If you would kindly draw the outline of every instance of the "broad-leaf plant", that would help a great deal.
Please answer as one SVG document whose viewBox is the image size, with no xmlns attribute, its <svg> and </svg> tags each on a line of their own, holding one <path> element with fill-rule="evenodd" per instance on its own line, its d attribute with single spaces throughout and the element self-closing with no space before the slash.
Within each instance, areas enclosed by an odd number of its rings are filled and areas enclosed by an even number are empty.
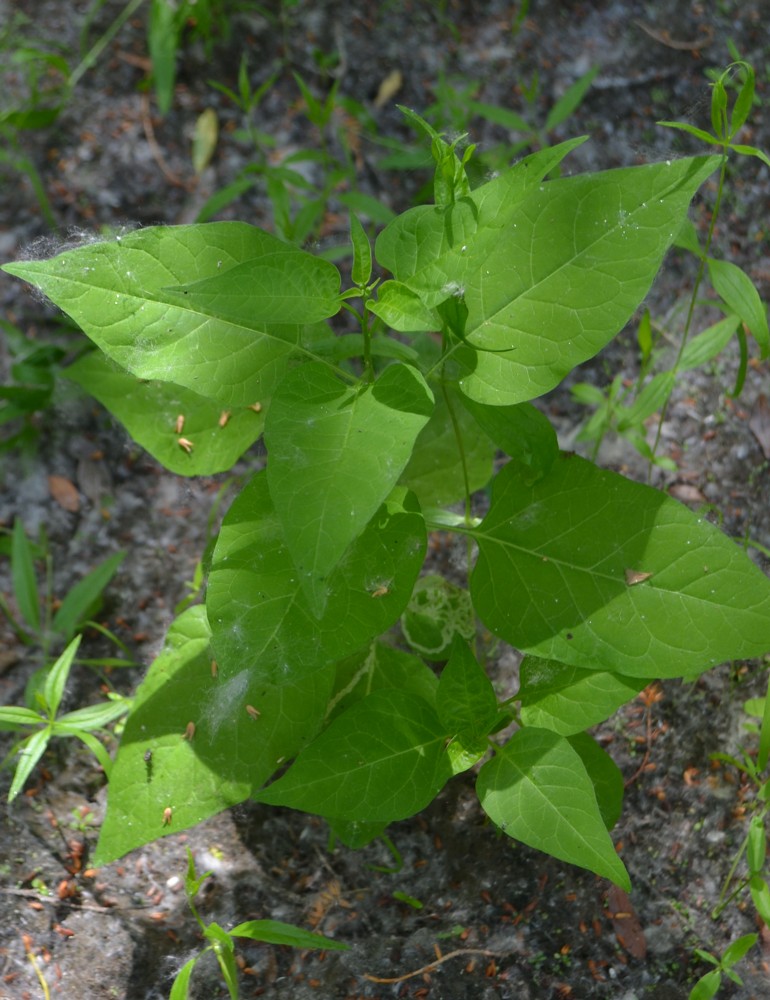
<svg viewBox="0 0 770 1000">
<path fill-rule="evenodd" d="M 424 123 L 435 160 L 435 204 L 412 208 L 388 224 L 372 248 L 362 223 L 351 218 L 352 281 L 343 291 L 337 266 L 248 224 L 229 222 L 151 228 L 4 268 L 36 286 L 79 324 L 97 348 L 66 373 L 104 404 L 163 466 L 185 476 L 225 472 L 262 436 L 268 457 L 231 504 L 212 553 L 204 603 L 188 608 L 174 622 L 134 701 L 110 776 L 108 808 L 95 859 L 102 864 L 166 833 L 175 833 L 247 798 L 321 815 L 344 843 L 359 847 L 428 805 L 454 775 L 475 767 L 480 805 L 503 834 L 629 887 L 629 876 L 609 834 L 620 813 L 623 785 L 617 765 L 585 730 L 604 720 L 655 678 L 693 677 L 726 659 L 757 657 L 770 649 L 770 583 L 743 551 L 712 524 L 664 493 L 561 450 L 546 415 L 532 404 L 609 343 L 632 317 L 686 221 L 689 204 L 728 152 L 570 176 L 557 169 L 582 138 L 537 151 L 473 190 L 465 172 L 472 149 L 450 144 Z M 431 533 L 461 535 L 469 554 L 468 588 L 423 569 Z M 517 695 L 501 701 L 485 671 L 493 636 L 524 653 Z M 490 498 L 482 518 L 471 497 L 488 486 Z M 357 319 L 357 333 L 334 321 L 344 310 Z M 767 326 L 751 331 L 767 352 Z"/>
</svg>

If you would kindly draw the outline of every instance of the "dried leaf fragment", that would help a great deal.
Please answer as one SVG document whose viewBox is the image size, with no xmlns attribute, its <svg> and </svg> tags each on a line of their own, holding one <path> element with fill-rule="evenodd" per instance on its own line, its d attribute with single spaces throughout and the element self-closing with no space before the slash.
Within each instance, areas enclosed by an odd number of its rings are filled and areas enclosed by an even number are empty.
<svg viewBox="0 0 770 1000">
<path fill-rule="evenodd" d="M 676 483 L 671 486 L 668 491 L 669 495 L 682 502 L 687 504 L 698 505 L 706 503 L 707 501 L 705 496 L 698 487 L 692 484 L 684 483 Z"/>
<path fill-rule="evenodd" d="M 219 128 L 216 112 L 211 108 L 207 108 L 200 115 L 196 121 L 194 131 L 192 149 L 192 163 L 196 174 L 201 174 L 210 163 L 217 145 Z"/>
<path fill-rule="evenodd" d="M 642 961 L 647 955 L 647 944 L 643 929 L 635 910 L 627 893 L 618 887 L 613 885 L 608 892 L 608 904 L 609 914 L 618 942 L 631 956 Z"/>
<path fill-rule="evenodd" d="M 69 512 L 75 513 L 79 511 L 80 507 L 80 497 L 78 491 L 71 481 L 65 477 L 53 474 L 48 476 L 48 483 L 49 491 L 53 499 L 64 509 Z"/>
<path fill-rule="evenodd" d="M 374 100 L 374 106 L 379 109 L 386 104 L 401 90 L 403 83 L 403 75 L 399 69 L 394 69 L 382 80 L 379 86 L 377 94 Z"/>
<path fill-rule="evenodd" d="M 643 572 L 630 569 L 625 569 L 625 578 L 627 586 L 633 586 L 643 582 L 651 578 L 653 574 L 650 572 Z"/>
</svg>

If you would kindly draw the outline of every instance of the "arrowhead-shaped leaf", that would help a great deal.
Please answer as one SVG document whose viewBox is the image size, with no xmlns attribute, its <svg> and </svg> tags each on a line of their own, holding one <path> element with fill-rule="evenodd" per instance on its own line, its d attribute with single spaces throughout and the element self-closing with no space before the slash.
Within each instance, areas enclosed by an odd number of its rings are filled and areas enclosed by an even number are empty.
<svg viewBox="0 0 770 1000">
<path fill-rule="evenodd" d="M 267 473 L 270 492 L 298 578 L 314 615 L 320 617 L 324 612 L 330 575 L 352 541 L 358 537 L 398 481 L 408 461 L 417 436 L 427 422 L 433 406 L 432 395 L 420 373 L 409 365 L 393 364 L 372 384 L 346 386 L 328 368 L 320 363 L 308 363 L 289 373 L 273 397 L 264 433 L 270 454 Z"/>
<path fill-rule="evenodd" d="M 494 445 L 461 403 L 457 393 L 450 390 L 447 394 L 449 401 L 442 395 L 438 396 L 433 414 L 417 438 L 412 455 L 401 477 L 401 482 L 415 492 L 423 509 L 430 506 L 446 506 L 463 498 L 467 489 L 470 494 L 482 488 L 489 482 L 493 472 Z M 458 434 L 462 444 L 462 451 L 458 441 Z"/>
<path fill-rule="evenodd" d="M 435 705 L 438 678 L 431 668 L 420 658 L 393 647 L 384 642 L 378 641 L 372 643 L 371 647 L 336 664 L 335 689 L 333 693 L 331 717 L 342 712 L 374 691 L 384 689 L 406 691 L 418 696 L 431 705 Z"/>
<path fill-rule="evenodd" d="M 409 212 L 384 231 L 377 244 L 378 259 L 430 309 L 451 296 L 461 296 L 468 311 L 463 333 L 447 359 L 447 372 L 456 377 L 463 392 L 474 400 L 493 405 L 515 404 L 540 395 L 554 387 L 573 367 L 596 354 L 622 328 L 646 293 L 680 227 L 694 192 L 718 165 L 718 157 L 702 157 L 564 178 L 534 186 L 521 180 L 521 164 L 506 175 L 508 184 L 519 189 L 496 218 L 483 200 L 484 187 L 447 210 L 427 209 L 411 218 Z"/>
<path fill-rule="evenodd" d="M 102 354 L 94 352 L 80 359 L 62 372 L 96 398 L 125 426 L 133 439 L 169 470 L 182 475 L 211 475 L 229 470 L 262 433 L 264 422 L 264 411 L 257 413 L 246 406 L 226 412 L 213 401 L 172 382 L 145 382 L 119 368 Z M 180 416 L 184 418 L 182 425 L 176 424 Z"/>
<path fill-rule="evenodd" d="M 607 829 L 612 830 L 622 814 L 624 791 L 624 782 L 622 773 L 611 757 L 590 734 L 584 732 L 571 735 L 567 740 L 580 756 L 594 789 L 600 813 Z"/>
<path fill-rule="evenodd" d="M 468 734 L 473 737 L 485 737 L 498 716 L 498 703 L 492 684 L 476 659 L 467 643 L 458 637 L 454 640 L 450 657 L 441 674 L 437 695 L 436 705 L 440 720 L 447 731 L 453 734 Z"/>
<path fill-rule="evenodd" d="M 550 729 L 564 736 L 569 736 L 598 724 L 611 716 L 619 707 L 632 699 L 650 682 L 646 679 L 636 680 L 619 674 L 583 669 L 554 661 L 527 655 L 521 664 L 519 697 L 521 702 L 521 719 L 524 724 Z"/>
<path fill-rule="evenodd" d="M 493 632 L 524 651 L 589 670 L 616 672 L 639 678 L 689 676 L 728 659 L 757 657 L 770 650 L 770 582 L 742 551 L 716 527 L 661 492 L 599 468 L 576 456 L 563 455 L 546 476 L 532 484 L 524 482 L 513 464 L 505 467 L 495 481 L 490 511 L 474 534 L 481 552 L 470 583 L 476 612 Z"/>
<path fill-rule="evenodd" d="M 257 474 L 233 503 L 224 520 L 214 552 L 207 590 L 207 609 L 213 632 L 213 650 L 225 677 L 245 670 L 272 683 L 293 683 L 324 666 L 354 652 L 385 631 L 397 620 L 409 599 L 424 558 L 426 543 L 425 525 L 412 494 L 398 487 L 329 576 L 326 609 L 319 619 L 314 616 L 285 543 L 282 528 L 269 493 L 265 472 Z"/>
<path fill-rule="evenodd" d="M 254 321 L 274 324 L 310 324 L 333 316 L 339 310 L 340 273 L 331 262 L 305 252 L 294 246 L 275 240 L 280 248 L 243 262 L 209 277 L 169 289 L 185 297 L 190 306 L 220 318 L 249 327 Z"/>
<path fill-rule="evenodd" d="M 390 822 L 410 816 L 424 808 L 437 794 L 452 774 L 444 747 L 447 733 L 440 723 L 433 708 L 420 698 L 406 692 L 382 690 L 373 693 L 336 718 L 299 756 L 286 774 L 256 796 L 258 801 L 285 806 L 337 819 L 365 822 Z"/>
<path fill-rule="evenodd" d="M 598 806 L 593 785 L 580 756 L 566 739 L 548 730 L 527 727 L 518 731 L 480 771 L 477 786 L 480 801 L 486 813 L 509 836 L 555 857 L 595 872 L 630 892 L 630 883 L 627 871 L 617 855 Z"/>
<path fill-rule="evenodd" d="M 452 293 L 463 278 L 462 268 L 458 270 L 458 255 L 482 226 L 499 231 L 511 220 L 524 200 L 532 196 L 545 176 L 572 150 L 586 140 L 579 138 L 537 152 L 523 159 L 511 169 L 447 207 L 418 206 L 395 218 L 378 237 L 375 248 L 378 261 L 398 279 L 395 283 L 385 282 L 382 311 L 372 307 L 387 322 L 394 320 L 394 328 L 405 331 L 428 330 L 435 329 L 435 319 L 429 311 Z M 448 290 L 444 288 L 449 270 L 455 284 Z M 421 307 L 413 300 L 415 292 L 424 303 Z M 398 325 L 401 317 L 407 325 Z"/>
<path fill-rule="evenodd" d="M 229 222 L 175 227 L 150 227 L 119 238 L 66 251 L 47 261 L 30 261 L 6 265 L 4 269 L 32 283 L 71 316 L 97 345 L 122 368 L 143 379 L 176 382 L 225 406 L 247 406 L 271 395 L 277 381 L 284 375 L 286 359 L 299 338 L 299 323 L 312 322 L 320 315 L 317 294 L 305 301 L 302 288 L 290 287 L 284 274 L 294 267 L 306 278 L 312 271 L 325 290 L 320 311 L 330 316 L 339 307 L 330 292 L 328 264 L 248 224 Z M 282 261 L 280 276 L 275 268 L 278 257 Z"/>
<path fill-rule="evenodd" d="M 559 453 L 557 435 L 547 417 L 531 403 L 524 403 L 508 406 L 491 406 L 463 397 L 463 404 L 478 424 L 498 447 L 514 460 L 530 469 L 529 478 L 538 478 L 549 470 Z"/>
<path fill-rule="evenodd" d="M 273 687 L 244 671 L 229 679 L 212 675 L 209 628 L 203 606 L 192 607 L 172 624 L 165 646 L 140 687 L 126 725 L 110 777 L 108 806 L 97 849 L 97 864 L 103 864 L 167 833 L 176 833 L 250 796 L 275 771 L 281 760 L 292 756 L 319 727 L 327 704 L 332 680 L 332 670 L 319 671 L 294 683 Z M 253 719 L 245 706 L 257 707 L 261 715 Z"/>
</svg>

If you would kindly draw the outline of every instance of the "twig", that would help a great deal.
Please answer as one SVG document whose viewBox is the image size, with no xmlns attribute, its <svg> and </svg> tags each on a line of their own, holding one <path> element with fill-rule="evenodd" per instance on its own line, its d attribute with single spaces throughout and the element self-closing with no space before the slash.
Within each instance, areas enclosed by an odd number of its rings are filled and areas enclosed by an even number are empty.
<svg viewBox="0 0 770 1000">
<path fill-rule="evenodd" d="M 142 122 L 146 138 L 152 153 L 162 172 L 169 182 L 175 186 L 190 190 L 190 185 L 171 170 L 166 161 L 156 139 L 150 113 L 150 101 L 149 94 L 145 92 L 142 96 Z"/>
<path fill-rule="evenodd" d="M 634 23 L 652 38 L 667 47 L 675 50 L 696 51 L 711 44 L 713 39 L 714 31 L 710 25 L 706 25 L 700 37 L 691 41 L 681 41 L 673 39 L 667 29 L 657 30 L 645 24 L 639 20 L 634 20 Z"/>
<path fill-rule="evenodd" d="M 116 911 L 150 909 L 150 904 L 143 904 L 139 906 L 123 907 L 108 907 L 83 902 L 75 904 L 68 900 L 44 895 L 34 890 L 19 889 L 7 887 L 0 887 L 0 893 L 19 896 L 29 898 L 41 903 L 46 903 L 50 905 L 59 905 L 66 903 L 80 910 L 86 910 L 99 913 L 115 913 Z"/>
<path fill-rule="evenodd" d="M 433 970 L 446 961 L 455 957 L 468 954 L 477 954 L 492 957 L 500 957 L 499 953 L 485 949 L 466 948 L 462 949 L 458 949 L 441 956 L 434 961 L 416 970 L 398 977 L 388 978 L 376 977 L 365 973 L 362 977 L 369 981 L 384 984 L 395 984 Z"/>
<path fill-rule="evenodd" d="M 48 984 L 32 950 L 32 938 L 27 934 L 21 934 L 26 955 L 33 967 L 43 992 L 44 1000 L 50 1000 L 50 994 Z"/>
</svg>

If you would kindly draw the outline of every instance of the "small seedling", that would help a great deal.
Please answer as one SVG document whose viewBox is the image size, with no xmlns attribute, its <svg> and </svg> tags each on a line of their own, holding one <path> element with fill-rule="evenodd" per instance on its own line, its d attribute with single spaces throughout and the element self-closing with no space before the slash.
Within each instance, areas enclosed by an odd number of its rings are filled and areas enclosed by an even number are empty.
<svg viewBox="0 0 770 1000">
<path fill-rule="evenodd" d="M 694 949 L 697 956 L 705 962 L 716 967 L 701 977 L 690 992 L 688 1000 L 710 1000 L 716 995 L 720 988 L 723 975 L 739 986 L 743 986 L 743 981 L 733 968 L 758 941 L 758 936 L 755 932 L 743 936 L 735 941 L 726 949 L 721 958 L 717 958 L 709 952 L 701 949 Z"/>
<path fill-rule="evenodd" d="M 60 365 L 67 353 L 63 348 L 53 344 L 32 343 L 25 336 L 22 331 L 6 320 L 0 320 L 0 332 L 12 358 L 9 382 L 0 386 L 0 425 L 3 429 L 0 453 L 16 448 L 28 452 L 34 449 L 39 436 L 39 431 L 36 425 L 36 416 L 51 406 L 56 379 Z"/>
<path fill-rule="evenodd" d="M 75 635 L 87 628 L 94 628 L 104 634 L 114 644 L 126 653 L 126 647 L 116 636 L 92 619 L 101 605 L 103 593 L 125 557 L 125 552 L 118 552 L 110 556 L 72 587 L 57 606 L 54 597 L 52 580 L 53 564 L 46 537 L 43 533 L 37 546 L 26 535 L 22 521 L 17 518 L 7 540 L 0 538 L 3 548 L 9 556 L 15 611 L 7 599 L 0 593 L 0 611 L 7 619 L 18 639 L 27 646 L 40 646 L 44 664 L 49 660 L 51 648 L 71 641 Z M 39 594 L 35 561 L 44 561 L 46 585 L 42 598 Z M 130 660 L 102 658 L 92 664 L 103 666 L 121 666 L 134 665 Z"/>
<path fill-rule="evenodd" d="M 287 923 L 271 920 L 255 920 L 244 922 L 227 931 L 214 922 L 207 924 L 202 920 L 193 902 L 202 885 L 212 875 L 210 871 L 197 876 L 192 854 L 188 847 L 188 868 L 185 880 L 185 890 L 188 903 L 204 937 L 209 943 L 203 951 L 185 964 L 175 978 L 169 1000 L 187 1000 L 190 981 L 196 964 L 209 950 L 214 952 L 232 1000 L 239 1000 L 238 968 L 235 958 L 235 938 L 243 938 L 275 945 L 285 945 L 301 949 L 348 950 L 345 944 Z"/>
<path fill-rule="evenodd" d="M 57 715 L 71 667 L 81 639 L 77 635 L 47 672 L 41 688 L 34 692 L 31 700 L 35 707 L 0 706 L 0 730 L 15 732 L 32 731 L 15 743 L 0 766 L 5 766 L 17 756 L 18 760 L 7 800 L 12 801 L 19 793 L 53 737 L 75 737 L 81 740 L 96 757 L 108 777 L 112 762 L 103 744 L 95 734 L 129 711 L 131 704 L 129 699 L 115 696 L 109 701 Z"/>
</svg>

